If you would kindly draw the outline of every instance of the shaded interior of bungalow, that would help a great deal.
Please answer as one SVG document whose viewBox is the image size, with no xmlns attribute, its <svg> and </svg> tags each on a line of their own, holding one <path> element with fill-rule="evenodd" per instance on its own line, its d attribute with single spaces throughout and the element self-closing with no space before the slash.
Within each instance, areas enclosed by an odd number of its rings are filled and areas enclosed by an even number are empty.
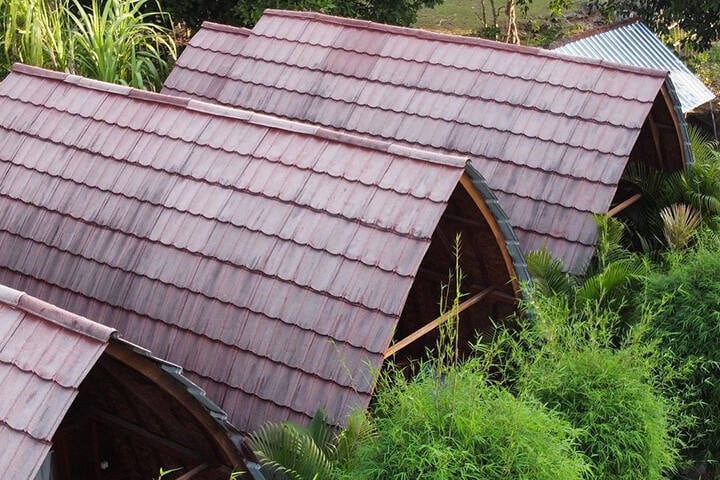
<svg viewBox="0 0 720 480">
<path fill-rule="evenodd" d="M 405 365 L 413 361 L 425 358 L 428 351 L 436 348 L 440 336 L 438 324 L 447 320 L 458 292 L 459 296 L 457 323 L 458 343 L 461 354 L 469 353 L 472 345 L 484 334 L 491 333 L 493 322 L 501 322 L 516 311 L 518 281 L 513 267 L 509 268 L 503 242 L 498 242 L 497 225 L 494 218 L 485 216 L 481 209 L 483 201 L 470 182 L 461 181 L 455 189 L 433 235 L 431 243 L 419 269 L 398 324 L 392 344 L 385 356 L 392 352 L 393 360 L 400 365 Z M 456 288 L 456 260 L 461 273 L 459 293 Z"/>
<path fill-rule="evenodd" d="M 36 480 L 145 480 L 157 478 L 161 469 L 178 469 L 184 480 L 227 480 L 234 469 L 228 464 L 227 454 L 218 447 L 228 442 L 221 437 L 226 434 L 212 425 L 202 423 L 199 418 L 215 421 L 200 410 L 204 408 L 197 402 L 186 403 L 184 397 L 190 395 L 160 378 L 160 384 L 167 388 L 158 388 L 158 374 L 164 374 L 153 362 L 141 357 L 133 358 L 114 347 L 120 358 L 131 359 L 132 366 L 108 354 L 104 354 L 81 384 L 76 398 L 52 439 L 51 470 L 54 476 L 40 477 Z"/>
<path fill-rule="evenodd" d="M 687 130 L 682 117 L 674 107 L 674 103 L 666 83 L 659 92 L 645 121 L 630 156 L 623 176 L 619 182 L 617 191 L 608 214 L 630 223 L 641 232 L 649 232 L 648 221 L 651 221 L 647 211 L 652 211 L 655 200 L 647 185 L 642 185 L 649 179 L 656 178 L 651 171 L 672 172 L 683 169 L 691 157 L 687 135 Z"/>
</svg>

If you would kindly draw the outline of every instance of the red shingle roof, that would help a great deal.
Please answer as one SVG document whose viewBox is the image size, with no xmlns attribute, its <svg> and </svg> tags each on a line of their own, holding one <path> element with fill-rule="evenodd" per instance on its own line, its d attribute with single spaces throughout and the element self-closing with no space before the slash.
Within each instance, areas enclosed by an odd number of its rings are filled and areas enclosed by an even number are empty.
<svg viewBox="0 0 720 480">
<path fill-rule="evenodd" d="M 220 34 L 213 25 L 206 25 L 189 43 L 166 82 L 163 92 L 190 96 L 413 145 L 470 156 L 507 213 L 526 252 L 546 246 L 574 272 L 582 272 L 591 256 L 598 232 L 592 214 L 606 212 L 642 126 L 666 79 L 666 73 L 562 56 L 543 50 L 309 13 L 268 10 L 251 32 L 236 30 L 233 43 L 229 27 Z"/>
<path fill-rule="evenodd" d="M 186 368 L 187 375 L 206 389 L 209 397 L 221 403 L 235 425 L 246 431 L 266 420 L 307 420 L 321 404 L 338 423 L 351 407 L 369 403 L 374 369 L 378 368 L 437 223 L 464 170 L 465 159 L 359 137 L 240 110 L 146 92 L 18 65 L 0 88 L 0 281 L 122 330 L 125 337 Z"/>
<path fill-rule="evenodd" d="M 52 436 L 78 393 L 78 387 L 105 349 L 114 330 L 65 311 L 0 284 L 0 383 L 2 390 L 0 403 L 0 478 L 22 480 L 34 478 L 51 447 Z"/>
</svg>

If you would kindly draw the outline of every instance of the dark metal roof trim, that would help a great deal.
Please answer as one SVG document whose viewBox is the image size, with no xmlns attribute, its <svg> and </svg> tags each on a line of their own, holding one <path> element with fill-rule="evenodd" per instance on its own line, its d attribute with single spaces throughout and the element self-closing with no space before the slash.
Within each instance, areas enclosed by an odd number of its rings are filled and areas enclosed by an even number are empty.
<svg viewBox="0 0 720 480">
<path fill-rule="evenodd" d="M 507 248 L 512 260 L 517 280 L 521 286 L 527 285 L 531 285 L 532 281 L 531 277 L 527 268 L 527 264 L 517 236 L 508 217 L 500 205 L 497 198 L 487 184 L 485 180 L 476 168 L 468 160 L 465 170 L 472 182 L 474 186 L 486 202 L 503 234 Z"/>
<path fill-rule="evenodd" d="M 694 163 L 694 158 L 687 124 L 680 100 L 673 82 L 669 74 L 665 83 L 670 97 L 672 101 L 673 107 L 679 123 L 680 130 L 686 162 L 686 167 L 691 167 Z"/>
</svg>

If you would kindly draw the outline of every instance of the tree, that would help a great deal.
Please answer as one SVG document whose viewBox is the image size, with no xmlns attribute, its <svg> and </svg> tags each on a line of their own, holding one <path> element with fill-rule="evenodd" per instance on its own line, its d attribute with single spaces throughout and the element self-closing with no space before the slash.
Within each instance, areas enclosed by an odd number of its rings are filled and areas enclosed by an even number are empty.
<svg viewBox="0 0 720 480">
<path fill-rule="evenodd" d="M 241 0 L 168 0 L 165 5 L 176 21 L 183 21 L 195 28 L 204 20 L 208 20 L 240 26 L 253 27 L 266 8 L 316 11 L 328 14 L 370 20 L 378 22 L 408 26 L 415 22 L 418 10 L 424 7 L 432 7 L 442 2 L 442 0 Z"/>
<path fill-rule="evenodd" d="M 611 18 L 628 16 L 632 14 L 637 14 L 647 23 L 653 26 L 658 33 L 667 33 L 673 26 L 677 26 L 689 33 L 688 41 L 691 45 L 704 49 L 709 47 L 712 42 L 720 38 L 720 3 L 716 0 L 593 0 L 591 4 L 600 9 L 603 13 Z"/>
</svg>

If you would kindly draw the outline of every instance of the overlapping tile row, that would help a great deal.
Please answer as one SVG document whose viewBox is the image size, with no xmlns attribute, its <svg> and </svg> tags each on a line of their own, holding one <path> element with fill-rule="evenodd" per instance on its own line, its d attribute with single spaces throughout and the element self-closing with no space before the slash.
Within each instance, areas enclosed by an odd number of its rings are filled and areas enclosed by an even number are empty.
<svg viewBox="0 0 720 480">
<path fill-rule="evenodd" d="M 715 96 L 703 83 L 678 57 L 676 53 L 659 38 L 637 17 L 636 17 L 570 37 L 554 43 L 549 47 L 561 54 L 609 61 L 621 64 L 669 71 L 669 75 L 676 89 L 683 113 L 687 113 L 704 104 L 713 100 Z"/>
<path fill-rule="evenodd" d="M 0 421 L 0 479 L 32 479 L 50 450 L 52 436 L 78 393 L 78 388 L 106 347 L 113 330 L 109 328 L 70 314 L 22 293 L 0 285 Z"/>
<path fill-rule="evenodd" d="M 223 406 L 236 426 L 247 431 L 265 420 L 306 419 L 323 405 L 334 421 L 341 422 L 350 408 L 369 402 L 374 370 L 378 368 L 430 239 L 466 164 L 460 157 L 431 153 L 239 110 L 101 83 L 18 65 L 0 88 L 0 278 L 75 312 L 100 320 L 123 331 L 125 337 L 180 365 Z"/>
<path fill-rule="evenodd" d="M 469 155 L 509 215 L 525 252 L 546 246 L 574 272 L 584 271 L 598 232 L 591 215 L 607 211 L 640 130 L 665 79 L 664 73 L 566 57 L 541 50 L 315 14 L 268 10 L 251 32 L 235 30 L 236 43 L 228 42 L 229 26 L 221 32 L 211 23 L 197 33 L 179 59 L 164 88 L 165 93 L 188 96 L 310 122 L 340 130 L 366 134 L 424 148 Z"/>
</svg>

